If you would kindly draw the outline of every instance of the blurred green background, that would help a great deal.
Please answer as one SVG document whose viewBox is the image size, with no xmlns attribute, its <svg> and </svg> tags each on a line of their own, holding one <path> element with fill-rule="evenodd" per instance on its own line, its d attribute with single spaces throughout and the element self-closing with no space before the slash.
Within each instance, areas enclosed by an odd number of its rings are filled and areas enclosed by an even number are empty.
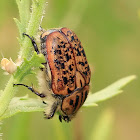
<svg viewBox="0 0 140 140">
<path fill-rule="evenodd" d="M 90 63 L 93 74 L 92 73 L 91 89 L 93 93 L 107 86 L 113 82 L 123 77 L 134 74 L 138 76 L 137 80 L 134 81 L 124 88 L 124 93 L 104 102 L 100 103 L 98 107 L 90 108 L 82 108 L 78 113 L 76 118 L 70 123 L 59 123 L 57 114 L 52 120 L 44 120 L 42 112 L 32 113 L 22 113 L 14 116 L 3 121 L 2 130 L 4 140 L 45 140 L 49 139 L 66 140 L 89 140 L 94 133 L 97 122 L 103 111 L 109 108 L 114 112 L 113 124 L 109 135 L 105 140 L 140 140 L 140 82 L 139 78 L 140 74 L 140 16 L 138 16 L 138 11 L 140 8 L 140 1 L 136 0 L 120 0 L 122 1 L 114 0 L 58 0 L 48 0 L 45 17 L 41 26 L 46 29 L 51 28 L 63 27 L 63 26 L 71 28 L 79 37 L 85 49 L 89 63 Z M 14 17 L 18 18 L 18 9 L 15 0 L 0 0 L 0 53 L 1 51 L 0 59 L 3 57 L 16 59 L 19 51 L 19 45 L 16 37 L 18 37 L 18 31 L 13 19 Z M 10 76 L 4 76 L 2 71 L 0 68 L 0 89 L 4 88 Z M 36 78 L 32 76 L 29 76 L 22 82 L 31 85 L 31 83 L 37 84 Z M 17 96 L 21 96 L 27 93 L 32 94 L 27 90 L 20 87 Z M 31 81 L 28 79 L 35 79 Z"/>
</svg>

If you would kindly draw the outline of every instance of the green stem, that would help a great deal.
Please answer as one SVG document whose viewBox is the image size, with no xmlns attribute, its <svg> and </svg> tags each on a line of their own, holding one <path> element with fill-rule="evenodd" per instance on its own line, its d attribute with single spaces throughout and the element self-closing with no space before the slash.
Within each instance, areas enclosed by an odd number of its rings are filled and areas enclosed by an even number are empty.
<svg viewBox="0 0 140 140">
<path fill-rule="evenodd" d="M 3 92 L 1 93 L 0 98 L 0 116 L 2 116 L 4 112 L 5 112 L 8 107 L 9 104 L 11 100 L 15 95 L 17 90 L 17 87 L 13 87 L 13 84 L 16 83 L 20 83 L 23 78 L 28 74 L 29 74 L 30 69 L 35 65 L 37 65 L 34 63 L 26 65 L 24 63 L 26 62 L 23 62 L 22 66 L 16 71 L 14 75 L 12 75 L 7 84 Z M 33 0 L 32 7 L 32 11 L 31 15 L 27 29 L 27 33 L 31 35 L 35 35 L 37 33 L 39 25 L 40 25 L 41 21 L 45 6 L 46 0 L 39 0 L 37 3 L 37 0 Z M 28 57 L 32 55 L 31 54 L 32 50 L 30 40 L 27 38 L 25 38 L 21 44 L 22 46 L 20 52 L 20 56 L 23 58 L 30 58 Z M 43 59 L 39 60 L 42 61 L 43 61 Z"/>
<path fill-rule="evenodd" d="M 32 9 L 31 17 L 29 22 L 28 27 L 26 30 L 26 33 L 30 35 L 31 36 L 35 36 L 37 32 L 41 22 L 43 15 L 46 4 L 46 0 L 39 0 L 39 2 L 38 2 L 34 0 L 33 0 Z M 25 57 L 25 58 L 29 58 L 31 56 L 32 46 L 31 41 L 26 37 L 23 42 L 22 45 L 23 46 L 21 51 L 20 52 L 22 58 Z M 36 9 L 38 10 L 35 10 Z"/>
<path fill-rule="evenodd" d="M 13 76 L 11 76 L 10 80 L 9 80 L 7 85 L 6 86 L 5 90 L 1 93 L 0 100 L 0 116 L 4 113 L 8 106 L 11 100 L 14 96 L 14 95 L 16 92 L 16 88 L 13 88 L 13 84 L 11 84 L 15 82 L 15 78 L 14 80 Z"/>
</svg>

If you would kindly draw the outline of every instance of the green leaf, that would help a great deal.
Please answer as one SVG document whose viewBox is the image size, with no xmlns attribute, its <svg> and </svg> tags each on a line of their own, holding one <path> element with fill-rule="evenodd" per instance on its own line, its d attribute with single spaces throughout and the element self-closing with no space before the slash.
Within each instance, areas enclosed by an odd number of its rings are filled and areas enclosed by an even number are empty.
<svg viewBox="0 0 140 140">
<path fill-rule="evenodd" d="M 20 19 L 19 21 L 15 19 L 17 25 L 19 29 L 20 34 L 20 38 L 18 39 L 20 43 L 20 51 L 19 56 L 22 57 L 20 58 L 25 60 L 20 67 L 18 67 L 17 71 L 13 74 L 7 83 L 5 88 L 1 94 L 0 99 L 0 116 L 3 116 L 10 102 L 15 95 L 17 91 L 17 87 L 13 87 L 13 84 L 16 83 L 20 83 L 23 78 L 28 74 L 33 73 L 32 68 L 41 67 L 43 67 L 44 66 L 40 64 L 44 62 L 44 57 L 40 56 L 42 55 L 33 54 L 32 56 L 33 49 L 30 38 L 24 37 L 22 35 L 23 32 L 29 33 L 27 34 L 32 35 L 36 35 L 40 24 L 42 20 L 42 16 L 44 13 L 45 6 L 46 0 L 40 0 L 32 3 L 32 11 L 30 15 L 30 1 L 28 0 L 16 0 L 19 9 L 19 13 Z M 25 58 L 27 59 L 24 59 Z"/>
<path fill-rule="evenodd" d="M 14 20 L 18 28 L 20 36 L 20 38 L 18 39 L 21 46 L 22 48 L 22 42 L 24 38 L 23 37 L 22 33 L 26 32 L 26 29 L 28 25 L 28 22 L 30 18 L 30 0 L 16 0 L 16 2 L 18 6 L 19 13 L 20 21 L 18 19 L 14 18 Z"/>
<path fill-rule="evenodd" d="M 45 13 L 46 0 L 32 0 L 32 6 L 31 10 L 32 10 L 29 22 L 28 23 L 28 27 L 27 27 L 25 32 L 31 36 L 35 36 L 36 35 L 38 30 L 43 18 L 43 14 Z M 30 59 L 31 54 L 32 46 L 31 42 L 29 38 L 25 37 L 22 43 L 22 47 L 23 46 L 20 51 L 20 56 L 23 58 L 24 57 L 28 59 L 29 57 Z"/>
<path fill-rule="evenodd" d="M 23 26 L 26 28 L 27 25 L 30 17 L 30 0 L 16 0 L 17 6 L 18 4 L 19 14 L 20 20 Z"/>
<path fill-rule="evenodd" d="M 96 104 L 98 102 L 100 102 L 108 99 L 113 97 L 114 96 L 118 95 L 118 94 L 122 93 L 121 87 L 122 88 L 130 82 L 135 79 L 136 79 L 136 76 L 134 75 L 131 76 L 129 76 L 121 79 L 112 84 L 104 89 L 93 94 L 89 94 L 89 95 L 85 103 L 84 102 L 84 106 L 92 106 Z"/>
<path fill-rule="evenodd" d="M 23 112 L 32 112 L 39 111 L 43 111 L 46 105 L 43 104 L 41 100 L 38 99 L 28 98 L 27 94 L 26 96 L 22 97 L 14 97 L 11 101 L 8 108 L 4 114 L 0 118 L 1 121 L 2 119 L 10 117 L 18 113 Z"/>
<path fill-rule="evenodd" d="M 94 126 L 94 127 L 91 132 L 90 139 L 88 140 L 108 140 L 109 138 L 109 136 L 111 132 L 113 126 L 114 118 L 114 114 L 112 110 L 106 109 L 108 110 L 106 110 L 102 113 L 97 121 L 97 122 Z"/>
<path fill-rule="evenodd" d="M 15 80 L 17 78 L 21 81 L 26 75 L 31 74 L 33 73 L 32 69 L 38 68 L 36 69 L 40 68 L 44 68 L 44 65 L 41 64 L 45 62 L 45 58 L 44 58 L 43 54 L 38 54 L 35 52 L 34 51 L 33 55 L 30 60 L 26 60 L 28 59 L 24 58 L 24 63 L 19 67 L 18 68 L 16 74 L 14 76 Z"/>
<path fill-rule="evenodd" d="M 16 25 L 18 28 L 20 36 L 20 38 L 18 38 L 18 39 L 20 46 L 22 41 L 19 39 L 22 38 L 22 34 L 24 29 L 23 28 L 21 24 L 18 19 L 14 18 L 14 20 L 16 24 Z"/>
</svg>

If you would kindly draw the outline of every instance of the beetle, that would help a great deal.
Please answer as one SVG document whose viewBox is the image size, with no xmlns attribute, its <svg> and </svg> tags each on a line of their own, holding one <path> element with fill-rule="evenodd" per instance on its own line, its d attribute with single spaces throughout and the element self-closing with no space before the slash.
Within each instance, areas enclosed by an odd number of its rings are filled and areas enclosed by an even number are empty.
<svg viewBox="0 0 140 140">
<path fill-rule="evenodd" d="M 40 35 L 41 45 L 40 50 L 39 50 L 35 41 L 33 37 L 31 37 L 27 34 L 24 33 L 25 36 L 29 37 L 32 42 L 32 43 L 37 54 L 41 53 L 45 56 L 46 63 L 42 64 L 46 67 L 42 69 L 41 69 L 38 75 L 39 84 L 40 88 L 40 92 L 38 92 L 32 87 L 22 84 L 13 84 L 16 85 L 21 85 L 26 87 L 37 95 L 41 97 L 43 101 L 43 103 L 47 103 L 44 113 L 45 114 L 45 118 L 50 119 L 54 116 L 55 112 L 57 112 L 60 114 L 59 117 L 60 122 L 62 122 L 62 119 L 67 122 L 71 121 L 76 114 L 79 109 L 83 104 L 88 96 L 90 79 L 91 77 L 91 73 L 89 65 L 86 56 L 85 52 L 81 43 L 76 34 L 71 30 L 65 27 L 57 29 L 51 29 L 44 32 Z"/>
</svg>

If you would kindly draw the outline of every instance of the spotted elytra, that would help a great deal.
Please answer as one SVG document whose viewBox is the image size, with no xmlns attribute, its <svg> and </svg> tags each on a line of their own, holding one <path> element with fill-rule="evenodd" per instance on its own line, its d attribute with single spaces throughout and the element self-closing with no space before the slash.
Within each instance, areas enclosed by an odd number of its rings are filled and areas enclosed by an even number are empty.
<svg viewBox="0 0 140 140">
<path fill-rule="evenodd" d="M 31 87 L 28 86 L 23 84 L 13 84 L 16 85 L 21 85 L 26 87 L 37 95 L 41 97 L 43 101 L 43 103 L 47 103 L 46 106 L 44 113 L 45 114 L 45 118 L 49 119 L 53 117 L 55 113 L 55 112 L 59 112 L 59 119 L 62 123 L 62 119 L 68 122 L 74 117 L 81 106 L 82 106 L 86 99 L 89 91 L 89 86 L 91 75 L 91 73 L 83 47 L 80 41 L 77 36 L 74 32 L 67 28 L 62 28 L 58 29 L 51 29 L 44 32 L 42 34 L 40 37 L 41 41 L 41 45 L 40 52 L 33 38 L 32 39 L 29 35 L 25 34 L 24 35 L 28 36 L 31 40 L 35 50 L 38 54 L 41 52 L 44 56 L 46 61 L 47 62 L 42 64 L 46 67 L 40 70 L 38 77 L 40 89 L 40 92 L 38 92 Z"/>
</svg>

